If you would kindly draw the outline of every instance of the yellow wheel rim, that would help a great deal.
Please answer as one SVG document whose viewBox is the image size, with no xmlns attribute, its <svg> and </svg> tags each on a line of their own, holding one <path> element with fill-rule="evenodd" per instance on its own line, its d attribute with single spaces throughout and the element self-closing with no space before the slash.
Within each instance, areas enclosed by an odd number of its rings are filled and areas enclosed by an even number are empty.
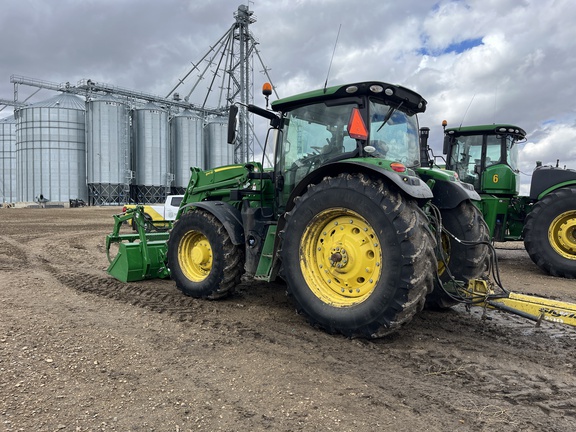
<svg viewBox="0 0 576 432">
<path fill-rule="evenodd" d="M 365 219 L 353 211 L 342 208 L 334 208 L 325 210 L 314 217 L 304 232 L 300 245 L 301 256 L 300 263 L 302 273 L 310 290 L 325 303 L 337 307 L 349 307 L 364 301 L 372 294 L 381 276 L 382 270 L 382 249 L 375 231 Z"/>
<path fill-rule="evenodd" d="M 206 237 L 202 233 L 195 231 L 190 231 L 184 235 L 179 245 L 178 252 L 178 258 L 180 266 L 185 276 L 190 280 L 196 282 L 201 282 L 208 276 L 212 268 L 213 261 L 211 245 Z"/>
<path fill-rule="evenodd" d="M 576 260 L 576 210 L 571 210 L 561 214 L 554 219 L 550 225 L 548 232 L 549 241 L 554 250 L 560 255 L 567 259 Z"/>
</svg>

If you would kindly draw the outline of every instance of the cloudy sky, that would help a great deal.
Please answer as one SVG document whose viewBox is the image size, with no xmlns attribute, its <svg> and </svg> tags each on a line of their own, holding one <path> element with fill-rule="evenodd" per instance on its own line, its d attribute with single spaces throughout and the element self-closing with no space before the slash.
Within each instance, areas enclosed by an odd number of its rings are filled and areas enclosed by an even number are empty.
<svg viewBox="0 0 576 432">
<path fill-rule="evenodd" d="M 280 98 L 324 86 L 332 55 L 335 51 L 328 81 L 329 85 L 365 80 L 379 80 L 403 85 L 419 92 L 428 100 L 428 110 L 420 118 L 420 125 L 431 127 L 431 145 L 439 154 L 442 140 L 441 121 L 446 118 L 451 126 L 496 123 L 511 123 L 523 127 L 529 134 L 521 152 L 522 172 L 530 175 L 536 160 L 576 168 L 576 6 L 572 0 L 410 0 L 396 1 L 374 0 L 255 0 L 248 3 L 257 21 L 249 28 L 259 43 L 257 47 Z M 60 83 L 89 79 L 164 97 L 229 29 L 241 0 L 1 0 L 0 5 L 0 99 L 13 99 L 14 90 L 11 74 Z M 210 80 L 207 76 L 191 95 L 191 102 L 199 103 L 204 99 Z M 261 103 L 258 90 L 264 79 L 258 60 L 255 65 L 255 103 Z M 37 88 L 19 85 L 19 100 L 27 99 Z M 197 74 L 192 74 L 179 91 L 185 95 L 197 80 Z M 55 94 L 44 90 L 31 97 L 30 102 L 43 100 Z M 529 176 L 523 176 L 523 193 L 528 194 Z M 13 114 L 10 107 L 0 112 L 0 118 Z"/>
</svg>

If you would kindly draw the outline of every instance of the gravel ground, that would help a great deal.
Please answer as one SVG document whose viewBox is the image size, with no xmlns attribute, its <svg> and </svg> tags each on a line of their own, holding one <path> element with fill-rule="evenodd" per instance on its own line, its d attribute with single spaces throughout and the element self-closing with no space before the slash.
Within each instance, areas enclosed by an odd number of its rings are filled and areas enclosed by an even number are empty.
<svg viewBox="0 0 576 432">
<path fill-rule="evenodd" d="M 245 281 L 230 299 L 211 302 L 191 299 L 181 294 L 170 280 L 154 280 L 124 284 L 108 276 L 103 237 L 112 229 L 112 217 L 120 209 L 91 207 L 72 209 L 0 209 L 3 228 L 0 239 L 0 430 L 11 431 L 331 431 L 545 431 L 573 431 L 576 424 L 576 329 L 545 322 L 539 329 L 524 319 L 491 310 L 486 321 L 481 318 L 483 310 L 458 307 L 446 312 L 424 311 L 396 335 L 374 341 L 352 340 L 328 334 L 310 327 L 287 300 L 282 283 L 267 284 Z M 530 260 L 521 243 L 497 244 L 503 283 L 510 289 L 576 302 L 576 281 L 545 276 Z"/>
</svg>

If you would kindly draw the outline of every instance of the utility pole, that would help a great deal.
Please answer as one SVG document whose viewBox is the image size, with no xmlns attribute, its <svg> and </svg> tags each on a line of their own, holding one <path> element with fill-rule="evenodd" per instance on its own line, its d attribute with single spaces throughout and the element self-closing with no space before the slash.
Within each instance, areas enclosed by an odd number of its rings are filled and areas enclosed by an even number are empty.
<svg viewBox="0 0 576 432">
<path fill-rule="evenodd" d="M 254 160 L 254 139 L 252 115 L 248 112 L 246 105 L 253 103 L 254 55 L 258 58 L 268 81 L 272 82 L 257 48 L 258 43 L 250 31 L 250 25 L 257 21 L 248 5 L 240 5 L 234 14 L 235 22 L 203 56 L 177 83 L 171 90 L 166 97 L 170 97 L 185 81 L 193 72 L 197 72 L 197 78 L 190 91 L 183 99 L 187 101 L 196 90 L 200 82 L 206 78 L 210 79 L 202 108 L 206 105 L 209 95 L 219 88 L 219 99 L 216 105 L 222 112 L 227 112 L 231 104 L 238 103 L 239 107 L 238 131 L 234 151 L 234 163 L 243 163 Z M 217 78 L 221 79 L 220 84 L 216 83 Z"/>
</svg>

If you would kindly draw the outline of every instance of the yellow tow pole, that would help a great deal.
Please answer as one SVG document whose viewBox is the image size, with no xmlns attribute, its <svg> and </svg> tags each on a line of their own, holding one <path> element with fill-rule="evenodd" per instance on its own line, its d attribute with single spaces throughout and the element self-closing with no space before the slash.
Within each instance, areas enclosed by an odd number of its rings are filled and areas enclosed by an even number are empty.
<svg viewBox="0 0 576 432">
<path fill-rule="evenodd" d="M 497 296 L 485 280 L 477 280 L 469 280 L 467 296 L 472 300 L 472 304 L 501 310 L 521 316 L 534 321 L 539 325 L 542 320 L 574 326 L 576 327 L 576 304 L 574 303 L 560 301 L 529 295 L 512 292 L 507 292 Z"/>
</svg>

